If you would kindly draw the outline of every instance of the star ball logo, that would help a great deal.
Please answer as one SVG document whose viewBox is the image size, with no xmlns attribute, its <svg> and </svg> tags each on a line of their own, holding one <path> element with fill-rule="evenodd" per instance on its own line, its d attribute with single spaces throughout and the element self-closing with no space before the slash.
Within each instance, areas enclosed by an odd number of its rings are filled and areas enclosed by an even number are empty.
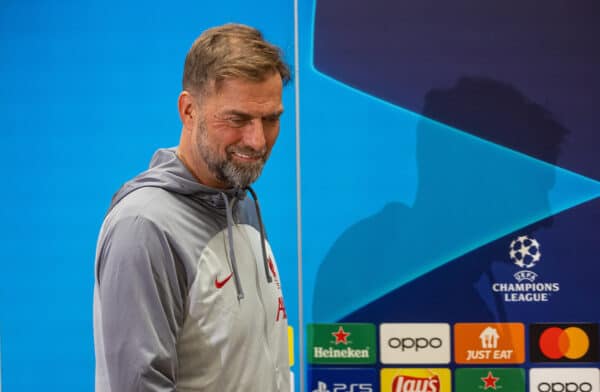
<svg viewBox="0 0 600 392">
<path fill-rule="evenodd" d="M 535 238 L 525 235 L 521 235 L 512 240 L 509 246 L 509 257 L 513 264 L 520 269 L 513 276 L 516 282 L 495 282 L 492 286 L 492 291 L 502 295 L 503 302 L 548 302 L 552 294 L 560 291 L 560 285 L 556 282 L 540 282 L 538 274 L 532 270 L 542 259 L 541 245 Z"/>
<path fill-rule="evenodd" d="M 598 345 L 598 323 L 573 323 L 571 324 L 561 323 L 559 324 L 532 324 L 530 327 L 530 349 L 532 362 L 595 362 L 599 360 Z"/>
<path fill-rule="evenodd" d="M 484 391 L 521 392 L 525 392 L 525 370 L 518 368 L 460 368 L 455 370 L 456 384 L 457 391 Z"/>
<path fill-rule="evenodd" d="M 307 324 L 307 338 L 308 362 L 314 364 L 374 364 L 376 360 L 376 354 L 375 325 L 366 323 L 340 323 L 336 324 Z"/>
<path fill-rule="evenodd" d="M 520 236 L 513 240 L 510 245 L 509 255 L 511 259 L 518 267 L 530 269 L 535 266 L 538 261 L 540 261 L 541 257 L 540 245 L 536 239 L 525 236 Z"/>
</svg>

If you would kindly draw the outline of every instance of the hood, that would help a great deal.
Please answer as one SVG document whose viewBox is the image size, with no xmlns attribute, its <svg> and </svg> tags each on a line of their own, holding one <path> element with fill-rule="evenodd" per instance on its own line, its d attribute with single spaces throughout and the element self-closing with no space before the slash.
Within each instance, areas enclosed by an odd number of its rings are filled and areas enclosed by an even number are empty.
<svg viewBox="0 0 600 392">
<path fill-rule="evenodd" d="M 265 241 L 265 233 L 257 197 L 253 189 L 249 187 L 243 189 L 237 188 L 221 189 L 211 188 L 200 183 L 185 166 L 176 153 L 177 147 L 156 150 L 148 169 L 123 185 L 113 197 L 108 212 L 112 210 L 124 197 L 136 190 L 145 187 L 157 187 L 175 193 L 187 196 L 222 212 L 226 216 L 228 236 L 228 252 L 230 257 L 231 265 L 239 300 L 243 299 L 244 296 L 237 270 L 237 262 L 233 244 L 233 228 L 235 224 L 232 211 L 235 205 L 246 197 L 246 191 L 251 192 L 256 212 L 261 240 L 263 263 L 267 282 L 273 282 L 269 271 Z"/>
<path fill-rule="evenodd" d="M 224 194 L 230 199 L 244 200 L 246 194 L 245 190 L 234 188 L 222 190 L 209 187 L 199 183 L 189 170 L 185 166 L 177 156 L 177 147 L 172 148 L 160 149 L 155 152 L 150 163 L 149 169 L 143 172 L 123 185 L 115 194 L 112 199 L 109 211 L 121 200 L 130 193 L 138 189 L 145 187 L 158 187 L 168 191 L 192 197 L 200 202 L 206 203 L 215 208 L 221 209 L 225 209 L 225 205 Z"/>
</svg>

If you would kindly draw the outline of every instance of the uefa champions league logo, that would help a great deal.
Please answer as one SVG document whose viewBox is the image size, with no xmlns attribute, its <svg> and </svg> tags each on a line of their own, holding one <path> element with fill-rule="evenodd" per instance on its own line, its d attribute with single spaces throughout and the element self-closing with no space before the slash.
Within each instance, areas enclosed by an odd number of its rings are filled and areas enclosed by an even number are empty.
<svg viewBox="0 0 600 392">
<path fill-rule="evenodd" d="M 536 239 L 525 236 L 520 236 L 511 242 L 509 255 L 514 264 L 521 268 L 526 268 L 528 269 L 534 267 L 541 258 L 540 245 Z"/>
<path fill-rule="evenodd" d="M 540 248 L 540 244 L 535 238 L 525 235 L 521 235 L 510 242 L 509 251 L 510 261 L 520 270 L 512 275 L 517 282 L 513 282 L 499 281 L 492 283 L 492 291 L 501 295 L 504 302 L 513 302 L 530 303 L 549 302 L 552 295 L 560 291 L 560 283 L 553 281 L 546 281 L 539 279 L 539 275 L 531 270 L 540 262 L 542 254 Z M 551 253 L 550 258 L 545 260 L 554 260 Z"/>
<path fill-rule="evenodd" d="M 510 258 L 517 267 L 526 269 L 516 273 L 514 276 L 516 280 L 520 282 L 524 280 L 534 282 L 537 276 L 536 273 L 526 270 L 532 268 L 540 261 L 541 257 L 540 245 L 536 239 L 524 235 L 516 238 L 510 243 L 509 252 Z"/>
</svg>

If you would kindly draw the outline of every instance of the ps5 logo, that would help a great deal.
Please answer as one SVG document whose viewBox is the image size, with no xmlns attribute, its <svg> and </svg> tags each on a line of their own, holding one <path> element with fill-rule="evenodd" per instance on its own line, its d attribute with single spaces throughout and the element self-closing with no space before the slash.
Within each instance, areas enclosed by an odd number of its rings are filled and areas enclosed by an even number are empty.
<svg viewBox="0 0 600 392">
<path fill-rule="evenodd" d="M 313 389 L 313 392 L 373 392 L 373 385 L 370 383 L 354 383 L 350 384 L 340 383 L 333 383 L 332 389 L 328 389 L 328 384 L 319 380 L 317 384 L 317 389 Z"/>
</svg>

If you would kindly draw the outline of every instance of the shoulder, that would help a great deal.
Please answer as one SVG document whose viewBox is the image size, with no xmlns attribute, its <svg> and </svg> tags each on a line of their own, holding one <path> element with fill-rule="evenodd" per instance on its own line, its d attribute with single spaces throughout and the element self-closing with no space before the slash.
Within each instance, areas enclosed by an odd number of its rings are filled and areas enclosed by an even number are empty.
<svg viewBox="0 0 600 392">
<path fill-rule="evenodd" d="M 157 206 L 165 206 L 166 201 L 169 197 L 168 192 L 157 188 L 142 188 L 131 193 L 121 200 L 109 213 L 104 220 L 98 240 L 96 252 L 96 273 L 99 283 L 102 278 L 107 276 L 105 271 L 109 271 L 108 276 L 115 276 L 126 272 L 130 275 L 135 275 L 149 268 L 155 271 L 169 270 L 178 271 L 174 266 L 179 260 L 174 251 L 169 230 L 164 224 L 167 220 L 168 208 L 158 208 Z"/>
<path fill-rule="evenodd" d="M 140 217 L 157 223 L 175 210 L 181 207 L 182 201 L 180 196 L 158 187 L 143 187 L 132 192 L 119 201 L 110 211 L 106 218 L 113 217 L 121 219 L 133 217 Z"/>
<path fill-rule="evenodd" d="M 165 190 L 155 187 L 144 187 L 136 190 L 127 195 L 111 208 L 104 220 L 100 233 L 98 246 L 105 248 L 107 243 L 115 246 L 120 243 L 131 246 L 142 244 L 146 246 L 156 242 L 157 238 L 164 237 L 169 230 L 169 216 L 174 216 L 180 202 L 176 196 Z"/>
<path fill-rule="evenodd" d="M 225 218 L 219 219 L 213 211 L 188 195 L 184 195 L 156 187 L 145 187 L 136 190 L 122 198 L 110 211 L 105 218 L 102 226 L 98 245 L 103 248 L 108 240 L 117 236 L 128 239 L 132 243 L 145 244 L 156 241 L 160 236 L 160 243 L 177 253 L 183 260 L 192 263 L 196 260 L 198 251 L 204 248 L 211 238 L 217 233 L 222 230 L 225 224 Z"/>
</svg>

